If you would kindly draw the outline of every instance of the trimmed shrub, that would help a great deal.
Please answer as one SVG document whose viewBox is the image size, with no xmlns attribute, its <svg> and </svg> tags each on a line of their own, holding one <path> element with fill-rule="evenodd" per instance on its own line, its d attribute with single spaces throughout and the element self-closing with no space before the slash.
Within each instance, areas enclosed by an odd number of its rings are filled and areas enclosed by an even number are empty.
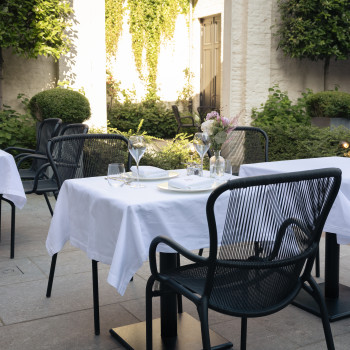
<svg viewBox="0 0 350 350">
<path fill-rule="evenodd" d="M 350 119 L 350 94 L 345 92 L 335 91 L 322 91 L 309 96 L 306 101 L 306 105 L 307 113 L 312 117 L 320 117 L 339 118 L 343 118 Z"/>
<path fill-rule="evenodd" d="M 91 114 L 90 105 L 87 98 L 79 92 L 67 89 L 55 88 L 54 89 L 43 91 L 33 96 L 29 102 L 29 108 L 32 115 L 37 120 L 41 121 L 48 118 L 61 118 L 64 123 L 81 123 L 90 118 Z"/>
<path fill-rule="evenodd" d="M 130 130 L 134 132 L 136 131 L 142 119 L 144 120 L 142 127 L 142 131 L 145 131 L 148 135 L 160 138 L 173 138 L 176 133 L 177 125 L 172 111 L 166 107 L 165 103 L 153 101 L 145 101 L 138 103 L 129 102 L 122 103 L 116 103 L 108 115 L 110 126 L 124 132 L 128 132 Z"/>
<path fill-rule="evenodd" d="M 269 161 L 274 161 L 296 159 L 314 158 L 332 156 L 344 156 L 345 151 L 340 146 L 340 141 L 346 141 L 350 142 L 350 130 L 344 127 L 340 127 L 332 129 L 328 128 L 320 128 L 313 126 L 306 126 L 304 125 L 296 126 L 273 125 L 275 126 L 265 126 L 264 131 L 268 134 L 269 140 Z"/>
</svg>

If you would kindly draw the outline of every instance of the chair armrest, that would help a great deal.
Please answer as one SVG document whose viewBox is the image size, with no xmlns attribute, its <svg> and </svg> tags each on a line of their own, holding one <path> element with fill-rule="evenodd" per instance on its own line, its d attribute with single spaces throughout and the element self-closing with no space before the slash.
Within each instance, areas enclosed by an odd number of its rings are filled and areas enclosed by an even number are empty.
<svg viewBox="0 0 350 350">
<path fill-rule="evenodd" d="M 44 174 L 49 166 L 51 166 L 51 164 L 49 163 L 45 163 L 38 169 L 33 180 L 33 187 L 30 191 L 25 193 L 32 193 L 36 192 L 39 180 L 42 178 L 42 174 Z"/>
<path fill-rule="evenodd" d="M 21 162 L 22 164 L 25 160 L 34 159 L 44 160 L 48 161 L 48 159 L 46 155 L 38 154 L 33 154 L 23 153 L 15 157 L 15 159 L 20 156 L 21 156 L 21 158 L 17 163 L 17 168 L 20 168 Z"/>
<path fill-rule="evenodd" d="M 5 152 L 6 150 L 6 152 L 14 150 L 28 153 L 33 153 L 36 151 L 32 149 L 23 148 L 19 147 L 8 147 L 4 149 Z"/>
<path fill-rule="evenodd" d="M 151 273 L 157 277 L 159 273 L 157 269 L 156 258 L 156 252 L 157 246 L 161 243 L 163 243 L 170 247 L 174 250 L 193 262 L 202 263 L 206 262 L 208 259 L 193 253 L 182 246 L 173 240 L 167 237 L 163 236 L 158 236 L 153 239 L 150 245 L 149 252 L 149 260 Z"/>
</svg>

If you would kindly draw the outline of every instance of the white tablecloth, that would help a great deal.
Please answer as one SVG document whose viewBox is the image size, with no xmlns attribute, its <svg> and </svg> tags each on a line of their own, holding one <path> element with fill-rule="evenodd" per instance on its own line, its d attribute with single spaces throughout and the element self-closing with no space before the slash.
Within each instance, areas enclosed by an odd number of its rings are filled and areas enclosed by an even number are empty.
<svg viewBox="0 0 350 350">
<path fill-rule="evenodd" d="M 16 164 L 12 155 L 4 151 L 0 150 L 0 193 L 5 198 L 13 202 L 17 208 L 22 209 L 26 202 L 26 198 L 21 180 L 17 169 Z"/>
<path fill-rule="evenodd" d="M 207 200 L 210 192 L 188 193 L 164 191 L 156 187 L 161 181 L 144 181 L 145 188 L 131 188 L 128 184 L 118 188 L 110 187 L 104 177 L 77 179 L 65 181 L 60 191 L 46 242 L 46 246 L 50 255 L 59 252 L 67 241 L 76 247 L 86 252 L 89 258 L 111 265 L 108 277 L 108 283 L 115 287 L 122 296 L 130 279 L 148 258 L 149 245 L 153 238 L 159 235 L 166 235 L 183 245 L 188 249 L 194 249 L 208 246 L 209 238 L 205 209 Z M 223 217 L 226 213 L 227 201 L 223 200 L 218 202 L 215 209 L 219 218 L 218 231 L 222 233 L 223 225 Z M 162 250 L 167 253 L 171 250 Z"/>
<path fill-rule="evenodd" d="M 342 169 L 342 183 L 337 197 L 330 212 L 324 227 L 324 231 L 337 234 L 337 242 L 340 244 L 350 244 L 350 178 L 350 158 L 338 157 L 322 157 L 320 158 L 304 159 L 296 160 L 280 161 L 241 165 L 240 169 L 239 176 L 247 176 L 264 175 L 276 173 L 299 171 L 333 167 Z"/>
</svg>

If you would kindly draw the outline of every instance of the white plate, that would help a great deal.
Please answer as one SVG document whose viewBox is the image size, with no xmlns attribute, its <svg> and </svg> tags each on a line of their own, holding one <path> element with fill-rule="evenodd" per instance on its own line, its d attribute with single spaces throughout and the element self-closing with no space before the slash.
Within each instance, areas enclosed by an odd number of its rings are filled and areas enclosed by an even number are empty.
<svg viewBox="0 0 350 350">
<path fill-rule="evenodd" d="M 157 185 L 158 188 L 162 190 L 172 191 L 179 192 L 189 192 L 193 193 L 196 192 L 200 192 L 211 191 L 215 189 L 219 184 L 215 182 L 212 185 L 201 188 L 191 189 L 183 189 L 170 186 L 169 186 L 168 182 L 164 182 Z"/>
<path fill-rule="evenodd" d="M 179 174 L 179 173 L 174 171 L 170 171 L 169 170 L 168 175 L 161 177 L 142 177 L 140 176 L 139 180 L 142 181 L 148 181 L 161 180 L 173 178 L 178 176 Z M 127 172 L 126 175 L 128 178 L 135 179 L 136 181 L 137 177 L 135 176 L 134 176 L 132 172 Z"/>
</svg>

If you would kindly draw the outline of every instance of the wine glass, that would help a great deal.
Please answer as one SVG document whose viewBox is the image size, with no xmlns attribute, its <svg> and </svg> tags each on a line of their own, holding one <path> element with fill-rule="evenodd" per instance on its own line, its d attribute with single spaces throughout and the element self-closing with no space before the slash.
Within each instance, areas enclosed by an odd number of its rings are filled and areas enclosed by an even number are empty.
<svg viewBox="0 0 350 350">
<path fill-rule="evenodd" d="M 131 187 L 140 188 L 145 186 L 139 183 L 139 162 L 146 150 L 146 143 L 143 136 L 139 135 L 134 135 L 136 136 L 132 136 L 129 138 L 128 147 L 130 153 L 134 159 L 136 163 L 137 169 L 137 180 L 136 184 L 131 185 Z"/>
<path fill-rule="evenodd" d="M 210 139 L 208 134 L 207 133 L 203 133 L 199 132 L 194 135 L 193 144 L 201 159 L 201 167 L 200 176 L 203 176 L 203 158 L 205 154 L 209 149 L 210 145 Z"/>
</svg>

